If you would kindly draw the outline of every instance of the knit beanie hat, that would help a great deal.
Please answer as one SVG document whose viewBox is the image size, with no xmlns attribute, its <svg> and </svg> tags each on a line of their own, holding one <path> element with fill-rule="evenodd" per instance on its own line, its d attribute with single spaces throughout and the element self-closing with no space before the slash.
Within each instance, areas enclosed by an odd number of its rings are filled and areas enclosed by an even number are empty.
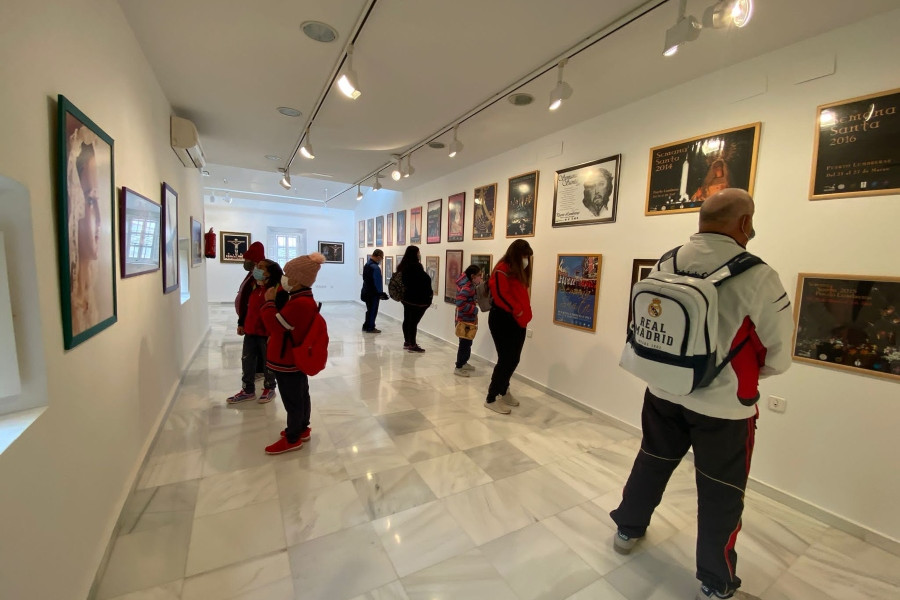
<svg viewBox="0 0 900 600">
<path fill-rule="evenodd" d="M 250 260 L 256 262 L 258 262 L 265 259 L 265 252 L 263 244 L 258 241 L 253 243 L 249 246 L 248 250 L 243 253 L 243 258 L 246 260 Z"/>
<path fill-rule="evenodd" d="M 315 252 L 308 255 L 300 256 L 293 259 L 286 263 L 283 269 L 284 274 L 290 281 L 294 282 L 303 287 L 312 287 L 316 279 L 317 273 L 326 259 L 321 253 Z"/>
</svg>

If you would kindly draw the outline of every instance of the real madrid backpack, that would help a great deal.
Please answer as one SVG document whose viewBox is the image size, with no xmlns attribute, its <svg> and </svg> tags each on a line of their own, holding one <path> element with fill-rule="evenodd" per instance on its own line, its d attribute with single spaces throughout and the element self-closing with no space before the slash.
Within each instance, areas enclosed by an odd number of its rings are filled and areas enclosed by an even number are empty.
<svg viewBox="0 0 900 600">
<path fill-rule="evenodd" d="M 653 386 L 675 395 L 687 395 L 696 389 L 708 386 L 745 344 L 746 339 L 732 349 L 721 362 L 717 362 L 718 316 L 718 285 L 764 261 L 747 252 L 739 254 L 706 276 L 690 275 L 679 270 L 677 264 L 679 246 L 663 255 L 649 276 L 633 285 L 631 295 L 632 320 L 629 324 L 626 343 L 620 361 L 620 366 Z"/>
</svg>

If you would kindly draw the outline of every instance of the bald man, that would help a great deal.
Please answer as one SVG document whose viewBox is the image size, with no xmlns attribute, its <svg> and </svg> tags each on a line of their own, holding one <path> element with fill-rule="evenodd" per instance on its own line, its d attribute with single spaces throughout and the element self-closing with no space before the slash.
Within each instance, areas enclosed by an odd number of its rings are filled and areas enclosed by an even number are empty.
<svg viewBox="0 0 900 600">
<path fill-rule="evenodd" d="M 618 552 L 628 554 L 645 534 L 655 507 L 659 504 L 669 478 L 689 448 L 693 447 L 698 500 L 697 577 L 702 584 L 696 598 L 754 598 L 736 589 L 742 584 L 736 572 L 735 542 L 741 526 L 744 493 L 749 471 L 757 417 L 758 379 L 783 372 L 791 365 L 792 313 L 789 300 L 776 272 L 763 262 L 724 282 L 718 289 L 718 361 L 743 342 L 743 346 L 709 386 L 700 388 L 682 397 L 651 386 L 645 392 L 642 414 L 643 440 L 625 489 L 621 505 L 610 513 L 618 528 L 613 545 Z M 700 211 L 698 232 L 674 254 L 679 273 L 705 278 L 743 251 L 754 236 L 754 202 L 746 191 L 729 187 L 705 199 Z"/>
</svg>

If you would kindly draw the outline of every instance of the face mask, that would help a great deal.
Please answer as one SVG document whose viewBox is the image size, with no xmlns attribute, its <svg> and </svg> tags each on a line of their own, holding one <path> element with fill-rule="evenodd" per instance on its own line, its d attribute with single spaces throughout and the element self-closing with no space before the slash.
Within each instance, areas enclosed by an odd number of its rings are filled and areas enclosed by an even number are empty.
<svg viewBox="0 0 900 600">
<path fill-rule="evenodd" d="M 523 259 L 523 269 L 527 269 L 527 268 L 529 265 L 529 260 L 527 257 Z"/>
<path fill-rule="evenodd" d="M 293 287 L 289 284 L 289 280 L 287 276 L 286 275 L 282 277 L 281 284 L 282 287 L 285 291 L 290 292 L 292 288 Z"/>
<path fill-rule="evenodd" d="M 264 277 L 264 273 L 263 273 L 262 269 L 256 268 L 254 268 L 252 272 L 253 276 L 256 281 L 263 281 Z"/>
</svg>

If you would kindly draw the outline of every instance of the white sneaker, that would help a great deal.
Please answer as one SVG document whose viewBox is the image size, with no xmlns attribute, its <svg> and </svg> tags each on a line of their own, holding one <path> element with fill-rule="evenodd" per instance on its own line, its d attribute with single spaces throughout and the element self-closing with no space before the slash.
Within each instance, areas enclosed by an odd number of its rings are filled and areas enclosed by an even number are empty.
<svg viewBox="0 0 900 600">
<path fill-rule="evenodd" d="M 470 375 L 469 371 L 464 369 L 465 368 L 455 368 L 454 370 L 454 374 L 461 377 L 470 377 Z"/>
<path fill-rule="evenodd" d="M 474 371 L 475 369 L 476 368 L 467 363 L 460 367 L 464 370 L 469 371 Z"/>
<path fill-rule="evenodd" d="M 520 403 L 508 390 L 507 394 L 503 395 L 502 400 L 508 405 L 514 407 L 519 407 Z"/>
<path fill-rule="evenodd" d="M 484 407 L 489 409 L 500 414 L 510 414 L 511 410 L 506 404 L 497 399 L 493 402 L 489 402 L 485 401 Z"/>
</svg>

